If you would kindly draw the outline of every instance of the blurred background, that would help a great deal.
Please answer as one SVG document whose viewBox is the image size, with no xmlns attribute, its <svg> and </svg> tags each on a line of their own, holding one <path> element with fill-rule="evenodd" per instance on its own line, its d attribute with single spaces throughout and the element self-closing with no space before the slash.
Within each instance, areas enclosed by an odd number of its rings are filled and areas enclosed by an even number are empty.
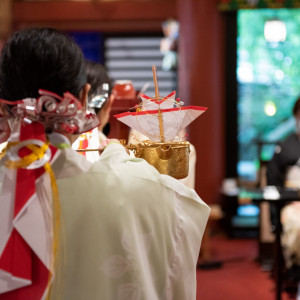
<svg viewBox="0 0 300 300">
<path fill-rule="evenodd" d="M 175 90 L 177 96 L 187 105 L 208 106 L 208 111 L 188 127 L 187 138 L 195 147 L 197 156 L 196 166 L 195 188 L 198 193 L 213 209 L 199 258 L 198 299 L 220 299 L 214 288 L 218 284 L 224 299 L 275 299 L 275 285 L 272 270 L 274 255 L 274 234 L 267 223 L 268 216 L 263 216 L 263 206 L 253 203 L 249 197 L 242 194 L 241 189 L 262 187 L 265 183 L 264 168 L 273 155 L 276 144 L 294 131 L 295 124 L 291 112 L 295 101 L 300 94 L 300 0 L 132 0 L 128 1 L 114 0 L 47 1 L 39 0 L 0 0 L 0 49 L 12 31 L 33 26 L 50 26 L 67 33 L 79 44 L 86 58 L 103 64 L 114 82 L 121 80 L 130 80 L 137 96 L 140 91 L 150 96 L 155 95 L 151 67 L 156 64 L 160 95 L 164 96 Z M 111 117 L 109 137 L 128 138 L 128 129 Z M 112 110 L 113 114 L 125 111 L 137 102 L 136 96 L 116 101 Z M 249 271 L 240 277 L 241 267 Z M 295 297 L 295 295 L 286 293 L 283 297 Z M 218 263 L 210 265 L 200 265 L 208 262 Z"/>
</svg>

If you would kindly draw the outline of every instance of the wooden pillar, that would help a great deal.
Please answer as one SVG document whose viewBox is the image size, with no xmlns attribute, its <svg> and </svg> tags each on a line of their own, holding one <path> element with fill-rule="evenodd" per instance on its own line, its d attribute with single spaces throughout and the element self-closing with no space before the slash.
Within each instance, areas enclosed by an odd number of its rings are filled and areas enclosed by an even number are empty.
<svg viewBox="0 0 300 300">
<path fill-rule="evenodd" d="M 224 134 L 224 123 L 225 93 L 224 89 L 225 75 L 224 68 L 225 64 L 224 29 L 225 21 L 224 17 L 217 9 L 217 0 L 178 0 L 178 14 L 180 25 L 179 48 L 179 97 L 187 104 L 192 105 L 207 106 L 208 110 L 189 126 L 189 140 L 194 144 L 197 153 L 196 174 L 196 183 L 195 188 L 198 193 L 207 204 L 219 202 L 220 189 L 224 174 L 225 159 Z"/>
<path fill-rule="evenodd" d="M 0 51 L 2 48 L 3 44 L 11 32 L 12 16 L 12 9 L 11 0 L 0 0 Z"/>
</svg>

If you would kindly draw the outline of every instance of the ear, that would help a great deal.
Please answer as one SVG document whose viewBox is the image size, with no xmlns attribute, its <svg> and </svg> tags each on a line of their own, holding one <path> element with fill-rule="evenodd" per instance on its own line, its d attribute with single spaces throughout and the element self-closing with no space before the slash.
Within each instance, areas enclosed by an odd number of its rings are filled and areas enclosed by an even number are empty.
<svg viewBox="0 0 300 300">
<path fill-rule="evenodd" d="M 110 97 L 110 104 L 112 105 L 115 99 L 115 95 L 111 94 Z"/>
<path fill-rule="evenodd" d="M 82 87 L 82 88 L 79 95 L 79 99 L 82 105 L 84 110 L 86 111 L 87 107 L 88 99 L 88 94 L 91 87 L 91 85 L 87 83 Z"/>
<path fill-rule="evenodd" d="M 108 111 L 110 112 L 112 105 L 114 101 L 114 96 L 112 95 L 110 95 L 108 99 L 104 105 L 103 110 Z"/>
</svg>

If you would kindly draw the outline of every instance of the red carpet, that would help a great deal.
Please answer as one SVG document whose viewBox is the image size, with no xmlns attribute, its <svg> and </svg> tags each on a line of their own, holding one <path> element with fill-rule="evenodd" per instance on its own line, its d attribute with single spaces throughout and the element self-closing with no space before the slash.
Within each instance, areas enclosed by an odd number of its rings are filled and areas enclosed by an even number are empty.
<svg viewBox="0 0 300 300">
<path fill-rule="evenodd" d="M 275 300 L 275 296 L 274 283 L 270 276 L 269 272 L 262 271 L 260 266 L 255 260 L 258 254 L 258 245 L 256 239 L 229 239 L 222 237 L 212 237 L 210 243 L 212 259 L 224 261 L 232 259 L 231 262 L 225 262 L 221 268 L 212 270 L 197 270 L 197 300 L 246 300 Z M 283 292 L 282 300 L 290 299 Z M 232 261 L 237 257 L 237 261 Z"/>
</svg>

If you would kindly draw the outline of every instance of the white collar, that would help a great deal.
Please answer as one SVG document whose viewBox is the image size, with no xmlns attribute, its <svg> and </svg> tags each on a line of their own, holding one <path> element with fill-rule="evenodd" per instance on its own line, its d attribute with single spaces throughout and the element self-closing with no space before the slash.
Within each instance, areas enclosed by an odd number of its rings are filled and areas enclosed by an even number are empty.
<svg viewBox="0 0 300 300">
<path fill-rule="evenodd" d="M 59 146 L 63 144 L 68 144 L 66 145 L 71 146 L 69 139 L 64 135 L 60 133 L 56 132 L 54 132 L 48 135 L 51 144 L 56 147 L 58 148 L 62 148 Z"/>
</svg>

